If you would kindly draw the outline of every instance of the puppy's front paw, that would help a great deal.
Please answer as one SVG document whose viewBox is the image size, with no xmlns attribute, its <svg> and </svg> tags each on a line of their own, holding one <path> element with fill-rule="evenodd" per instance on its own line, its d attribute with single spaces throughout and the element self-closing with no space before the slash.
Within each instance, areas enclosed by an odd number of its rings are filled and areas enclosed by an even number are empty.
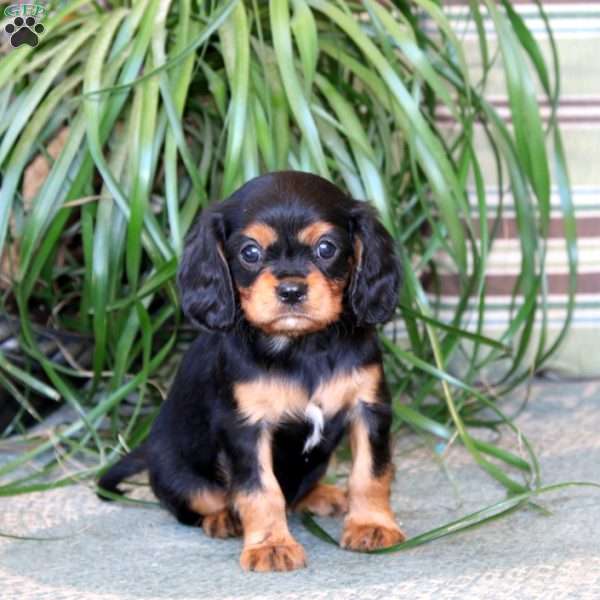
<svg viewBox="0 0 600 600">
<path fill-rule="evenodd" d="M 260 572 L 279 571 L 289 571 L 300 568 L 306 567 L 306 559 L 304 550 L 302 546 L 293 540 L 291 542 L 282 544 L 266 544 L 257 546 L 245 547 L 242 552 L 240 560 L 241 567 L 246 571 L 256 571 Z"/>
<path fill-rule="evenodd" d="M 395 525 L 393 527 L 389 527 L 376 524 L 363 523 L 350 521 L 345 524 L 341 541 L 341 546 L 351 550 L 358 550 L 363 551 L 384 548 L 403 542 L 406 538 L 405 534 Z"/>
<path fill-rule="evenodd" d="M 239 518 L 229 508 L 225 508 L 217 512 L 204 516 L 202 522 L 203 529 L 206 535 L 215 538 L 219 538 L 238 537 L 242 535 L 242 527 Z"/>
</svg>

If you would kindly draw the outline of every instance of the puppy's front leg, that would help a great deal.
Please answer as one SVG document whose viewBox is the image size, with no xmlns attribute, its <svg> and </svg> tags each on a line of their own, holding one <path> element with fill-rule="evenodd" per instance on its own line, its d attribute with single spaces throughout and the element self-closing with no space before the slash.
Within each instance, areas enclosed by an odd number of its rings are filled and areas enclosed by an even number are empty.
<svg viewBox="0 0 600 600">
<path fill-rule="evenodd" d="M 355 550 L 368 550 L 387 547 L 404 541 L 405 536 L 396 523 L 390 504 L 390 486 L 393 475 L 393 468 L 390 455 L 389 433 L 391 422 L 391 413 L 389 404 L 377 400 L 370 402 L 360 401 L 356 407 L 350 426 L 350 439 L 353 461 L 349 482 L 349 509 L 345 519 L 341 542 L 341 546 Z"/>
<path fill-rule="evenodd" d="M 232 443 L 238 445 L 231 454 L 232 460 L 232 483 L 234 504 L 240 517 L 244 534 L 244 544 L 240 560 L 243 570 L 262 571 L 288 571 L 306 566 L 304 548 L 292 537 L 287 524 L 285 499 L 273 471 L 271 437 L 268 430 L 258 425 L 248 425 L 243 433 Z M 245 437 L 246 443 L 239 444 Z"/>
</svg>

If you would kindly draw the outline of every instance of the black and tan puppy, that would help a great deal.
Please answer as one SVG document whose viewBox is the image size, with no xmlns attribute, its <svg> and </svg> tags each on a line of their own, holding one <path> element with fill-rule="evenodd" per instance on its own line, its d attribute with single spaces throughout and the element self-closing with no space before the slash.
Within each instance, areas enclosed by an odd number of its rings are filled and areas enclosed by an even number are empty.
<svg viewBox="0 0 600 600">
<path fill-rule="evenodd" d="M 244 534 L 241 566 L 249 571 L 289 570 L 305 566 L 305 552 L 288 531 L 285 508 L 308 509 L 320 515 L 346 513 L 341 543 L 349 549 L 371 549 L 389 546 L 404 540 L 389 504 L 392 470 L 389 435 L 391 412 L 375 325 L 390 319 L 397 304 L 400 274 L 392 240 L 367 203 L 351 200 L 334 185 L 317 176 L 299 172 L 278 172 L 253 179 L 225 201 L 205 210 L 189 235 L 179 275 L 184 312 L 204 329 L 185 355 L 171 390 L 146 443 L 109 470 L 98 483 L 102 488 L 116 492 L 120 480 L 148 467 L 152 489 L 161 502 L 184 524 L 201 524 L 209 536 L 224 537 Z M 349 431 L 353 460 L 347 491 L 321 483 L 331 455 L 345 432 Z"/>
</svg>

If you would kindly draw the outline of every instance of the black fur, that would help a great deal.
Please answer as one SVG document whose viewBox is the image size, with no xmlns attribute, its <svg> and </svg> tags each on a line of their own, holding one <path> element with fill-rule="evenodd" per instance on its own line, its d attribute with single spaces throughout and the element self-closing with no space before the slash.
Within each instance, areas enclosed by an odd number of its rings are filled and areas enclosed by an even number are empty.
<svg viewBox="0 0 600 600">
<path fill-rule="evenodd" d="M 197 324 L 213 329 L 227 329 L 233 324 L 235 316 L 235 301 L 229 268 L 223 255 L 224 229 L 223 216 L 218 209 L 208 209 L 197 222 L 188 235 L 183 258 L 178 276 L 178 281 L 181 292 L 183 309 L 186 315 Z"/>
<path fill-rule="evenodd" d="M 398 303 L 398 292 L 401 280 L 401 272 L 393 241 L 381 223 L 377 220 L 375 210 L 364 203 L 356 203 L 350 214 L 355 227 L 355 234 L 360 242 L 361 248 L 358 265 L 354 272 L 350 289 L 350 302 L 358 323 L 373 325 L 387 322 L 393 315 Z"/>
<path fill-rule="evenodd" d="M 120 494 L 124 493 L 118 488 L 118 484 L 123 480 L 142 471 L 146 468 L 147 462 L 146 452 L 147 448 L 146 444 L 142 444 L 127 455 L 105 473 L 101 477 L 98 483 L 99 487 L 114 494 Z"/>
<path fill-rule="evenodd" d="M 163 505 L 185 524 L 198 523 L 202 517 L 189 509 L 187 499 L 200 489 L 251 490 L 261 485 L 257 457 L 257 439 L 265 423 L 250 424 L 240 419 L 233 393 L 233 384 L 275 374 L 299 385 L 309 394 L 334 375 L 382 362 L 374 325 L 389 320 L 397 304 L 400 273 L 392 240 L 367 204 L 347 198 L 339 189 L 320 177 L 292 171 L 265 175 L 249 182 L 225 201 L 206 210 L 189 235 L 179 274 L 183 308 L 188 317 L 209 330 L 203 331 L 185 354 L 169 395 L 156 420 L 143 451 L 135 451 L 107 472 L 98 483 L 102 488 L 118 492 L 118 483 L 147 465 L 153 490 Z M 241 229 L 254 222 L 267 223 L 278 230 L 278 242 L 270 247 L 264 259 L 277 277 L 302 277 L 314 263 L 328 279 L 347 279 L 342 315 L 322 330 L 291 338 L 288 345 L 274 351 L 268 336 L 246 320 L 238 300 L 238 290 L 250 285 L 258 273 L 240 263 L 239 254 L 244 242 Z M 303 420 L 290 420 L 276 424 L 272 439 L 274 471 L 287 502 L 292 505 L 308 493 L 324 474 L 330 457 L 346 430 L 348 417 L 343 410 L 327 421 L 320 443 L 307 454 L 301 453 L 310 427 Z M 374 474 L 379 474 L 389 463 L 390 408 L 388 392 L 383 381 L 379 392 L 381 407 L 359 407 L 371 440 Z M 340 253 L 330 262 L 320 261 L 294 237 L 300 229 L 320 219 L 336 226 L 331 236 Z M 362 249 L 359 258 L 354 253 L 359 244 Z"/>
</svg>

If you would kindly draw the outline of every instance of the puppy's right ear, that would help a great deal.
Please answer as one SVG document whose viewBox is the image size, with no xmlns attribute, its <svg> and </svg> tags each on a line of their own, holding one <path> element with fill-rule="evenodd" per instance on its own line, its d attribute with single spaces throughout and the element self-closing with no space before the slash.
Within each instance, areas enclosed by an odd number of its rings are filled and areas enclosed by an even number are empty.
<svg viewBox="0 0 600 600">
<path fill-rule="evenodd" d="M 178 276 L 178 280 L 184 313 L 195 323 L 210 329 L 223 330 L 230 328 L 235 321 L 235 300 L 230 272 L 223 251 L 223 245 L 225 238 L 225 229 L 223 213 L 215 209 L 206 209 L 188 234 Z"/>
</svg>

